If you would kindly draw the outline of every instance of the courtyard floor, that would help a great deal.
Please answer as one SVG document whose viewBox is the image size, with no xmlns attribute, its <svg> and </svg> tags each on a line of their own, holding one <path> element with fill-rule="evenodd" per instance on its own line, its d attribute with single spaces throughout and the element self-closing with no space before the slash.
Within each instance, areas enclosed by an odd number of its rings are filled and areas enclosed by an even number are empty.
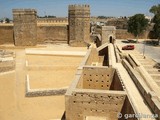
<svg viewBox="0 0 160 120">
<path fill-rule="evenodd" d="M 16 65 L 15 70 L 8 72 L 0 73 L 0 95 L 1 93 L 0 100 L 0 120 L 45 120 L 60 119 L 65 109 L 65 104 L 64 95 L 58 96 L 53 96 L 31 97 L 25 97 L 26 87 L 26 75 L 29 74 L 30 78 L 30 84 L 31 88 L 51 88 L 68 87 L 71 82 L 74 78 L 74 75 L 76 70 L 83 58 L 84 57 L 65 56 L 61 56 L 47 55 L 49 56 L 41 55 L 25 55 L 25 48 L 21 48 L 10 45 L 4 45 L 0 47 L 0 49 L 4 49 L 14 51 L 16 55 L 15 59 Z M 79 51 L 86 52 L 87 48 L 72 48 L 66 45 L 48 45 L 44 46 L 35 47 L 38 49 L 62 51 Z M 28 62 L 28 69 L 26 66 L 26 59 Z M 26 48 L 29 49 L 31 48 Z"/>
</svg>

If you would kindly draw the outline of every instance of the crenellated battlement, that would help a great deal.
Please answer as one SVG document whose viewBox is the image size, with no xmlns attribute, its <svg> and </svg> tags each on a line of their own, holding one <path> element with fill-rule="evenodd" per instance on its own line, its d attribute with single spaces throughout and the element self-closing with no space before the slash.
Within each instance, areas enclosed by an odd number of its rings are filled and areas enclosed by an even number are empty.
<svg viewBox="0 0 160 120">
<path fill-rule="evenodd" d="M 14 33 L 15 45 L 18 46 L 33 46 L 37 44 L 37 11 L 34 9 L 14 9 L 12 10 L 13 14 L 14 29 Z"/>
<path fill-rule="evenodd" d="M 14 9 L 12 10 L 13 14 L 36 14 L 37 13 L 36 9 Z"/>
<path fill-rule="evenodd" d="M 37 23 L 68 23 L 68 18 L 38 18 L 37 21 Z"/>
<path fill-rule="evenodd" d="M 86 4 L 78 5 L 74 4 L 76 5 L 69 5 L 68 9 L 69 15 L 68 13 L 69 31 L 69 44 L 72 46 L 85 46 L 87 42 L 88 43 L 89 43 L 90 37 L 89 38 L 90 30 L 90 6 Z"/>
<path fill-rule="evenodd" d="M 74 4 L 76 5 L 69 5 L 68 9 L 70 10 L 68 11 L 73 10 L 90 10 L 90 5 L 84 4 L 78 4 L 80 5 Z"/>
</svg>

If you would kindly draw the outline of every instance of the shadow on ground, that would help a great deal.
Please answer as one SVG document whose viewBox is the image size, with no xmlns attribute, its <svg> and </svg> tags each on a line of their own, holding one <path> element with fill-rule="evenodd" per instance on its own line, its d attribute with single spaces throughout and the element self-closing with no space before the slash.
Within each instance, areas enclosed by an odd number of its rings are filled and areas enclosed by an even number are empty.
<svg viewBox="0 0 160 120">
<path fill-rule="evenodd" d="M 149 46 L 160 46 L 158 43 L 158 40 L 145 40 L 147 41 L 143 41 L 142 43 Z"/>
</svg>

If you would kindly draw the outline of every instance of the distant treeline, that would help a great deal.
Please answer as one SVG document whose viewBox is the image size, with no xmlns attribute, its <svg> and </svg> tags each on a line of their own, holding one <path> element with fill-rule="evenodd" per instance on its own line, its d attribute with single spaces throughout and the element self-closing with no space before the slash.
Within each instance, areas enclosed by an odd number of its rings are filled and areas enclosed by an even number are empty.
<svg viewBox="0 0 160 120">
<path fill-rule="evenodd" d="M 98 16 L 97 18 L 102 19 L 113 18 L 115 17 L 107 16 Z"/>
<path fill-rule="evenodd" d="M 99 16 L 96 18 L 103 19 L 114 18 L 116 17 L 108 16 Z M 124 16 L 120 16 L 119 18 L 126 19 L 128 17 Z"/>
<path fill-rule="evenodd" d="M 10 23 L 10 19 L 8 18 L 2 18 L 1 20 L 0 18 L 0 22 Z"/>
<path fill-rule="evenodd" d="M 37 14 L 37 18 L 56 18 L 56 16 L 48 15 L 42 16 L 38 16 Z"/>
</svg>

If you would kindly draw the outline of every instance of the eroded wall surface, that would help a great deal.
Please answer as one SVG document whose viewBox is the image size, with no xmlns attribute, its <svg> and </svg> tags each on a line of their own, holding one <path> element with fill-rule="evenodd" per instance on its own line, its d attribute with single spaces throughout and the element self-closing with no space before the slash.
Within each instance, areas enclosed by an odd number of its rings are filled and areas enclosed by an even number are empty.
<svg viewBox="0 0 160 120">
<path fill-rule="evenodd" d="M 18 46 L 33 46 L 37 44 L 37 33 L 36 35 L 37 31 L 37 14 L 36 10 L 32 9 L 13 9 L 13 13 L 14 27 L 14 33 L 15 45 Z"/>
<path fill-rule="evenodd" d="M 128 33 L 126 29 L 117 29 L 116 32 L 116 39 L 126 39 L 130 38 L 131 39 L 135 39 L 136 37 L 130 33 Z M 149 31 L 146 31 L 140 35 L 139 36 L 140 39 L 146 39 L 148 37 Z"/>
<path fill-rule="evenodd" d="M 57 41 L 62 42 L 62 41 L 66 43 L 67 43 L 68 39 L 68 26 L 50 26 L 44 25 L 46 26 L 42 25 L 44 26 L 37 26 L 37 33 L 36 31 L 37 39 L 37 43 L 44 43 L 46 41 L 53 41 L 51 42 Z M 13 29 L 13 25 L 2 25 L 4 26 L 0 26 L 0 44 L 14 44 L 14 38 Z"/>
<path fill-rule="evenodd" d="M 45 41 L 54 41 L 52 42 L 56 41 L 60 41 L 58 42 L 65 41 L 67 44 L 68 38 L 68 26 L 38 26 L 37 29 L 37 39 L 38 43 L 43 43 Z"/>
<path fill-rule="evenodd" d="M 101 31 L 102 40 L 102 44 L 107 43 L 114 43 L 113 39 L 115 39 L 116 28 L 113 26 L 102 26 Z"/>
<path fill-rule="evenodd" d="M 109 119 L 110 120 L 117 120 L 117 113 L 120 112 L 124 103 L 124 101 L 126 97 L 125 92 L 111 91 L 101 92 L 103 91 L 90 90 L 86 90 L 80 89 L 82 90 L 77 90 L 73 91 L 72 96 L 66 96 L 66 119 L 69 120 L 83 120 L 88 116 L 103 116 Z"/>
<path fill-rule="evenodd" d="M 0 26 L 0 44 L 10 43 L 14 43 L 13 32 L 13 26 Z"/>
<path fill-rule="evenodd" d="M 69 23 L 69 40 L 70 45 L 75 46 L 83 46 L 84 42 L 88 42 L 89 44 L 90 38 L 90 6 L 88 5 L 69 5 L 68 11 L 69 13 L 69 17 L 68 15 L 69 21 L 68 19 Z"/>
</svg>

